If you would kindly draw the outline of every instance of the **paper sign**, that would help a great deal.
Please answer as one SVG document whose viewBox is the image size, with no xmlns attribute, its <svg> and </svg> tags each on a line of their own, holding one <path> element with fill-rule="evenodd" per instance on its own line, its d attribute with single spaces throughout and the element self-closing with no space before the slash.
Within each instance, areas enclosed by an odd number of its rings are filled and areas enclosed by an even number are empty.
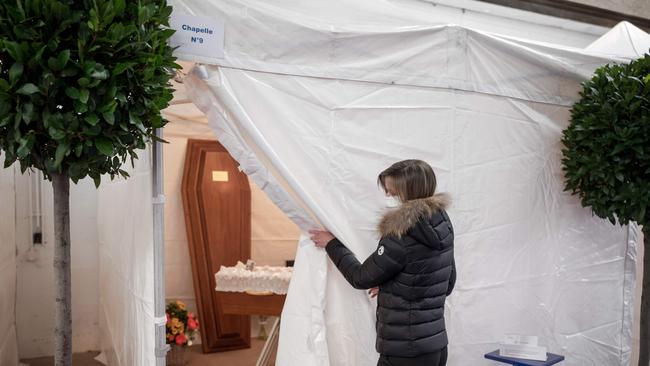
<svg viewBox="0 0 650 366">
<path fill-rule="evenodd" d="M 229 171 L 212 171 L 212 180 L 216 182 L 227 182 L 229 181 L 228 172 Z"/>
<path fill-rule="evenodd" d="M 170 45 L 173 47 L 179 47 L 175 50 L 175 54 L 193 55 L 210 58 L 224 58 L 224 32 L 225 28 L 224 23 L 218 20 L 176 13 L 172 13 L 170 21 L 171 27 L 177 31 L 170 39 Z"/>
</svg>

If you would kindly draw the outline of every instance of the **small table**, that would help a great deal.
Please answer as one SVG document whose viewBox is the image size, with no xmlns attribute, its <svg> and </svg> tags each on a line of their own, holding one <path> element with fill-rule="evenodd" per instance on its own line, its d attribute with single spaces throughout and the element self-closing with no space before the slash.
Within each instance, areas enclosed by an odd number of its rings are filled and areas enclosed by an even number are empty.
<svg viewBox="0 0 650 366">
<path fill-rule="evenodd" d="M 272 363 L 271 357 L 273 352 L 278 347 L 280 320 L 293 268 L 289 267 L 255 266 L 253 261 L 249 260 L 246 265 L 239 261 L 234 267 L 227 267 L 221 266 L 219 272 L 215 273 L 216 290 L 219 294 L 217 298 L 220 310 L 223 314 L 246 315 L 260 315 L 260 334 L 265 333 L 266 316 L 274 316 L 278 317 L 275 321 L 255 366 L 266 366 Z"/>
<path fill-rule="evenodd" d="M 501 356 L 498 350 L 491 352 L 484 355 L 486 359 L 494 360 L 500 362 L 510 364 L 514 366 L 548 366 L 556 364 L 564 360 L 566 358 L 563 356 L 550 353 L 547 353 L 547 361 L 540 361 L 520 359 Z"/>
<path fill-rule="evenodd" d="M 274 349 L 277 349 L 279 337 L 280 322 L 280 318 L 286 297 L 286 295 L 270 294 L 239 292 L 226 292 L 218 291 L 219 295 L 218 299 L 221 310 L 224 314 L 243 315 L 277 316 L 266 341 L 256 363 L 256 366 L 264 366 L 269 365 L 274 361 L 270 358 Z"/>
<path fill-rule="evenodd" d="M 242 292 L 223 292 L 219 291 L 219 295 L 218 299 L 221 309 L 224 314 L 246 315 L 280 316 L 286 299 L 286 295 L 271 294 L 257 294 Z"/>
</svg>

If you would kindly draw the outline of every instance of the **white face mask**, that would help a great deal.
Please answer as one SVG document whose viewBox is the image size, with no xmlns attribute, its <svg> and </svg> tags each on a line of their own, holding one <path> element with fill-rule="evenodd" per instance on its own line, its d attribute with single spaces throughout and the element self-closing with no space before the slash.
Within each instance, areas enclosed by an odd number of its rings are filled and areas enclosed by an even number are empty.
<svg viewBox="0 0 650 366">
<path fill-rule="evenodd" d="M 388 208 L 395 208 L 400 206 L 401 204 L 401 202 L 398 197 L 394 196 L 386 196 L 385 199 L 385 206 Z"/>
</svg>

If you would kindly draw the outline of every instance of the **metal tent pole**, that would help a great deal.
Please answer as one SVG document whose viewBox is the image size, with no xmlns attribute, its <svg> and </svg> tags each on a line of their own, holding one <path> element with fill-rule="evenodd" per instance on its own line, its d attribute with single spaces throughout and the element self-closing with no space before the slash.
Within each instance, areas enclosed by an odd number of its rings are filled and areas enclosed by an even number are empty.
<svg viewBox="0 0 650 366">
<path fill-rule="evenodd" d="M 154 289 L 155 344 L 156 366 L 165 366 L 166 362 L 166 357 L 169 347 L 166 343 L 165 288 L 165 274 L 164 267 L 165 263 L 164 254 L 164 205 L 165 201 L 163 181 L 163 148 L 161 142 L 155 141 L 153 144 L 153 173 L 152 171 L 153 221 Z M 162 139 L 162 128 L 156 129 L 156 136 Z"/>
</svg>

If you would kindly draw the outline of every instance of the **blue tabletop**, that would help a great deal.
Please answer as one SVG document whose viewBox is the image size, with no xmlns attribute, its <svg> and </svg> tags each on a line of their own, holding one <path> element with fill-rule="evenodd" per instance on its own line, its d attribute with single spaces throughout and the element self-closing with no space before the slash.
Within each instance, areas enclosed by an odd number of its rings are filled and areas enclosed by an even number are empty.
<svg viewBox="0 0 650 366">
<path fill-rule="evenodd" d="M 520 359 L 513 358 L 501 356 L 498 350 L 492 352 L 485 354 L 485 358 L 513 365 L 520 366 L 548 366 L 556 364 L 564 360 L 564 356 L 554 354 L 550 353 L 547 353 L 547 361 L 539 361 Z"/>
</svg>

